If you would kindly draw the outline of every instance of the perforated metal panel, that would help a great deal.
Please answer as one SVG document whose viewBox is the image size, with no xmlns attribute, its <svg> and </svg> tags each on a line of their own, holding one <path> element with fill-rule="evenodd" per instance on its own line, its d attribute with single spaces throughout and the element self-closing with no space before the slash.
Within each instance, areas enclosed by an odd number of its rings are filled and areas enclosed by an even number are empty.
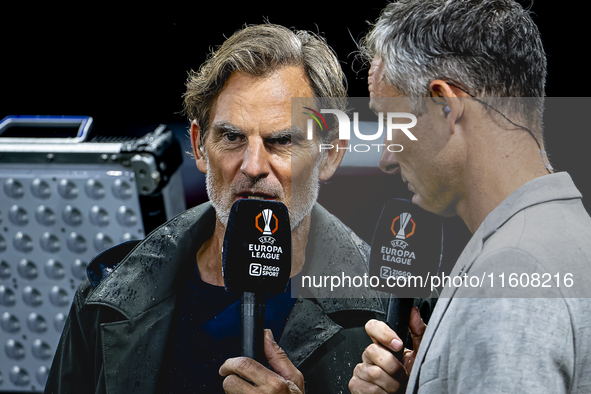
<svg viewBox="0 0 591 394">
<path fill-rule="evenodd" d="M 21 392 L 42 391 L 77 287 L 86 277 L 86 265 L 99 253 L 121 242 L 141 238 L 159 223 L 149 218 L 158 217 L 160 223 L 185 210 L 182 185 L 177 166 L 165 163 L 152 154 L 133 151 L 128 142 L 117 144 L 90 143 L 77 145 L 78 151 L 55 144 L 51 146 L 22 146 L 17 150 L 14 145 L 3 144 L 0 137 L 0 392 Z M 147 136 L 146 143 L 160 142 L 164 128 L 155 134 Z M 176 155 L 183 155 L 176 147 Z"/>
<path fill-rule="evenodd" d="M 144 231 L 134 173 L 122 168 L 90 168 L 75 170 L 58 165 L 47 168 L 29 166 L 19 168 L 13 164 L 9 174 L 4 171 L 0 172 L 1 197 L 0 212 L 2 216 L 0 236 L 0 345 L 8 363 L 2 362 L 3 385 L 31 389 L 44 386 L 49 368 L 76 288 L 86 277 L 85 266 L 97 254 L 114 245 L 127 240 L 144 238 Z"/>
</svg>

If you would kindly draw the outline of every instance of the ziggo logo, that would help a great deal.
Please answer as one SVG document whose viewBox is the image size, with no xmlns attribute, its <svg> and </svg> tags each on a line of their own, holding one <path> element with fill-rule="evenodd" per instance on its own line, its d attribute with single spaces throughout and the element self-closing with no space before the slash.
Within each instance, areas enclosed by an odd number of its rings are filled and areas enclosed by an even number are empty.
<svg viewBox="0 0 591 394">
<path fill-rule="evenodd" d="M 320 113 L 308 107 L 302 107 L 311 112 L 302 112 L 313 119 L 308 119 L 307 126 L 307 140 L 313 140 L 313 121 L 315 121 L 321 129 L 328 130 L 328 126 L 322 114 L 330 113 L 335 115 L 339 123 L 339 139 L 344 140 L 351 140 L 351 123 L 347 114 L 342 111 L 334 109 L 321 109 Z M 392 140 L 393 130 L 401 130 L 411 140 L 415 141 L 418 139 L 408 130 L 416 125 L 417 119 L 415 115 L 408 113 L 388 112 L 386 115 L 386 140 Z M 375 134 L 367 135 L 360 132 L 359 128 L 358 113 L 354 111 L 353 116 L 353 131 L 356 137 L 364 141 L 370 141 L 381 140 L 384 126 L 384 115 L 382 112 L 378 113 L 378 130 Z M 370 151 L 372 146 L 376 146 L 378 153 L 384 145 L 389 152 L 402 152 L 403 146 L 399 144 L 356 144 L 354 145 L 349 145 L 345 148 L 336 146 L 337 151 L 344 150 L 359 152 L 366 152 Z M 403 124 L 392 122 L 396 118 L 408 118 L 412 122 Z M 320 144 L 319 150 L 329 150 L 335 147 L 331 144 Z"/>
</svg>

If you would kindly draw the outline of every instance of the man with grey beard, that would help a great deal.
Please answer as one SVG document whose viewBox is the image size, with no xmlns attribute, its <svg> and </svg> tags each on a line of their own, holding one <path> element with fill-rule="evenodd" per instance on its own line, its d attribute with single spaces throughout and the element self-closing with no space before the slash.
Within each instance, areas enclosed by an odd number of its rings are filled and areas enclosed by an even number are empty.
<svg viewBox="0 0 591 394">
<path fill-rule="evenodd" d="M 298 275 L 322 275 L 329 270 L 338 275 L 363 276 L 367 271 L 368 246 L 332 215 L 316 203 L 320 181 L 329 179 L 342 161 L 345 149 L 320 152 L 319 143 L 327 143 L 344 148 L 347 142 L 338 140 L 336 130 L 318 130 L 313 140 L 305 137 L 307 117 L 300 110 L 292 112 L 291 97 L 309 98 L 305 106 L 319 108 L 319 98 L 330 98 L 332 107 L 344 109 L 345 99 L 344 77 L 334 54 L 322 39 L 305 32 L 295 32 L 277 25 L 264 24 L 239 30 L 208 58 L 198 71 L 190 74 L 185 95 L 185 110 L 191 122 L 190 135 L 197 167 L 205 175 L 210 202 L 186 211 L 150 234 L 144 241 L 111 249 L 95 259 L 88 268 L 93 282 L 83 284 L 77 293 L 48 380 L 45 393 L 154 393 L 217 392 L 313 393 L 344 392 L 356 361 L 370 341 L 363 327 L 368 318 L 383 318 L 383 304 L 369 288 L 351 289 L 351 299 L 322 300 L 320 292 L 293 300 L 289 292 L 267 297 L 264 348 L 270 369 L 249 358 L 240 357 L 240 294 L 224 291 L 221 251 L 230 209 L 238 199 L 262 199 L 282 202 L 288 208 L 292 230 L 292 264 L 290 288 L 297 286 Z"/>
</svg>

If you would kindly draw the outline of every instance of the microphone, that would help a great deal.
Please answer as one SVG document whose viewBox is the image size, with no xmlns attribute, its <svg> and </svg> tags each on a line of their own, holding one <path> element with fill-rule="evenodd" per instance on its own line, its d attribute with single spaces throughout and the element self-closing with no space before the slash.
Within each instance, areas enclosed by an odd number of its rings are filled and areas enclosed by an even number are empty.
<svg viewBox="0 0 591 394">
<path fill-rule="evenodd" d="M 231 208 L 222 248 L 222 265 L 224 281 L 226 291 L 242 293 L 241 302 L 241 355 L 251 358 L 266 366 L 266 360 L 264 353 L 264 329 L 266 294 L 285 292 L 291 272 L 291 231 L 288 211 L 284 204 L 275 201 L 250 199 L 239 199 Z"/>
<path fill-rule="evenodd" d="M 438 274 L 439 266 L 441 261 L 443 240 L 442 222 L 440 217 L 432 213 L 428 212 L 406 200 L 396 198 L 387 201 L 383 208 L 374 233 L 372 241 L 369 268 L 370 275 L 379 278 L 376 290 L 390 293 L 386 321 L 404 343 L 407 335 L 410 314 L 414 298 L 427 298 L 430 294 L 430 277 Z M 394 354 L 402 363 L 403 350 Z"/>
</svg>

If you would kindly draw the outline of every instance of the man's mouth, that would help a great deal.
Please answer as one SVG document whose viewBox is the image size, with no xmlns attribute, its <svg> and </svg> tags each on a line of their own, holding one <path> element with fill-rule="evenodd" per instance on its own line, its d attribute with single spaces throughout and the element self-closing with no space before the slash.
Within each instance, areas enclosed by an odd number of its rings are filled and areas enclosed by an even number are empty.
<svg viewBox="0 0 591 394">
<path fill-rule="evenodd" d="M 277 199 L 273 196 L 262 193 L 251 193 L 246 192 L 238 194 L 237 199 L 246 199 L 265 200 L 273 200 Z"/>
<path fill-rule="evenodd" d="M 408 189 L 412 192 L 414 193 L 414 191 L 411 184 L 410 185 L 409 181 L 402 176 L 402 181 L 406 184 Z"/>
</svg>

